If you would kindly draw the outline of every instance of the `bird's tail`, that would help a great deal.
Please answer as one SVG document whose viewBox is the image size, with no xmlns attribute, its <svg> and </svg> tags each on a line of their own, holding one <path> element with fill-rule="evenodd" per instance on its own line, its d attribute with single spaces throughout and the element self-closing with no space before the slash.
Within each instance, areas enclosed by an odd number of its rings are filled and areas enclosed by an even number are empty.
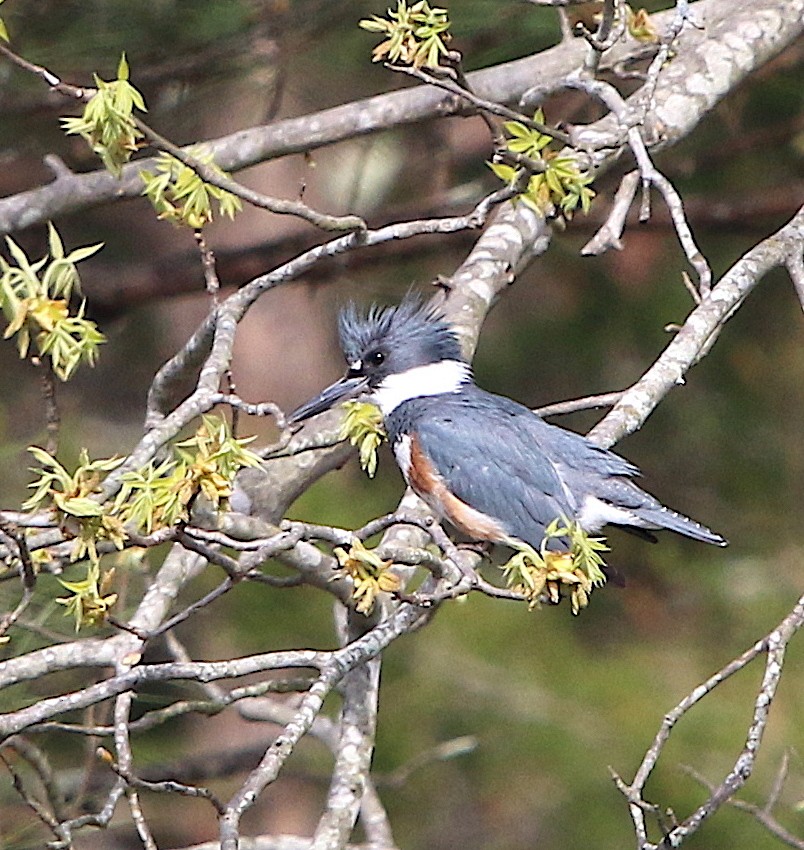
<svg viewBox="0 0 804 850">
<path fill-rule="evenodd" d="M 728 541 L 720 535 L 692 519 L 663 506 L 644 508 L 634 511 L 640 520 L 644 521 L 649 528 L 656 528 L 667 529 L 684 536 L 703 542 L 721 546 L 728 546 Z"/>
</svg>

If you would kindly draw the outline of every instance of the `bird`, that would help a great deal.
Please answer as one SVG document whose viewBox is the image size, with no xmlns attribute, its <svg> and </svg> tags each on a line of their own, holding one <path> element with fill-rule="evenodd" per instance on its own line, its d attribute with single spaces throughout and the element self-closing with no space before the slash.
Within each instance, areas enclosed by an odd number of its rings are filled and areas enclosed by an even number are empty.
<svg viewBox="0 0 804 850">
<path fill-rule="evenodd" d="M 595 534 L 608 525 L 619 526 L 655 543 L 654 530 L 666 529 L 695 540 L 719 546 L 727 545 L 726 539 L 698 522 L 663 505 L 634 482 L 640 469 L 620 455 L 599 446 L 582 435 L 549 423 L 525 406 L 509 398 L 486 391 L 475 383 L 471 366 L 462 355 L 458 335 L 437 306 L 408 295 L 397 306 L 374 305 L 364 312 L 351 302 L 340 313 L 338 323 L 341 347 L 348 366 L 345 376 L 288 415 L 288 423 L 299 423 L 346 400 L 362 397 L 379 408 L 393 454 L 407 484 L 438 516 L 472 541 L 521 548 L 523 543 L 537 551 L 545 539 L 545 531 L 556 521 L 576 523 L 585 533 Z M 550 538 L 550 549 L 567 550 L 570 541 Z"/>
</svg>

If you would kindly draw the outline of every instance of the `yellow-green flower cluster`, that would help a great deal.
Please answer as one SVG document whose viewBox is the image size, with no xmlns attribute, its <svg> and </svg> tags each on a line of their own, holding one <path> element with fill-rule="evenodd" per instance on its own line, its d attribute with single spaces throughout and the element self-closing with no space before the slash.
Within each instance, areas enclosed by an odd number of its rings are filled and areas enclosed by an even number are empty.
<svg viewBox="0 0 804 850">
<path fill-rule="evenodd" d="M 255 438 L 238 439 L 233 437 L 228 422 L 221 416 L 204 416 L 200 427 L 193 436 L 175 445 L 175 456 L 158 463 L 153 462 L 139 470 L 125 473 L 122 477 L 122 486 L 116 497 L 113 510 L 125 523 L 129 523 L 149 534 L 154 530 L 187 521 L 193 502 L 201 494 L 217 509 L 226 508 L 231 494 L 235 475 L 242 467 L 258 467 L 261 462 L 261 458 L 245 447 Z"/>
<path fill-rule="evenodd" d="M 556 520 L 547 527 L 539 552 L 526 544 L 521 544 L 518 552 L 502 567 L 509 587 L 527 600 L 530 608 L 534 608 L 543 600 L 558 604 L 562 595 L 562 587 L 569 591 L 573 615 L 588 605 L 590 595 L 594 587 L 603 584 L 607 578 L 602 568 L 606 566 L 600 553 L 609 550 L 604 538 L 590 537 L 578 524 Z M 553 551 L 549 547 L 552 540 L 561 540 L 563 546 L 569 545 L 568 551 Z"/>
<path fill-rule="evenodd" d="M 63 381 L 68 380 L 82 361 L 92 365 L 96 362 L 98 346 L 106 340 L 94 322 L 84 317 L 85 301 L 81 301 L 75 314 L 70 315 L 70 302 L 74 294 L 80 294 L 80 281 L 76 264 L 97 252 L 103 246 L 99 244 L 79 248 L 67 254 L 55 227 L 48 223 L 49 254 L 32 263 L 22 249 L 8 236 L 6 240 L 12 263 L 0 256 L 0 306 L 8 322 L 3 338 L 15 337 L 20 357 L 27 357 L 32 345 L 40 357 L 49 358 L 54 373 Z"/>
<path fill-rule="evenodd" d="M 448 54 L 446 44 L 450 41 L 448 12 L 445 8 L 432 7 L 424 0 L 408 6 L 406 0 L 397 0 L 396 10 L 388 9 L 385 18 L 375 16 L 359 21 L 359 26 L 367 31 L 384 34 L 388 37 L 373 50 L 372 57 L 375 62 L 385 59 L 418 68 L 423 66 L 431 68 L 438 68 L 440 56 Z"/>
<path fill-rule="evenodd" d="M 375 551 L 366 549 L 361 541 L 355 540 L 348 550 L 339 547 L 334 549 L 334 553 L 341 567 L 336 577 L 350 576 L 354 584 L 353 598 L 356 603 L 355 607 L 358 612 L 369 615 L 379 592 L 397 592 L 401 587 L 401 579 L 391 571 L 394 562 L 383 560 Z"/>
<path fill-rule="evenodd" d="M 88 568 L 86 579 L 72 582 L 58 579 L 64 588 L 70 592 L 70 596 L 57 598 L 56 602 L 66 606 L 66 614 L 74 616 L 76 633 L 83 626 L 99 625 L 105 621 L 112 607 L 118 599 L 118 594 L 109 592 L 114 576 L 114 570 L 109 570 L 101 578 L 99 564 L 91 563 Z"/>
<path fill-rule="evenodd" d="M 242 203 L 238 197 L 219 187 L 206 182 L 191 168 L 169 154 L 163 153 L 156 160 L 156 174 L 143 169 L 139 174 L 145 185 L 143 193 L 149 199 L 160 218 L 198 230 L 213 219 L 213 200 L 217 203 L 220 214 L 232 219 L 242 208 Z M 199 147 L 190 150 L 190 155 L 220 177 L 229 177 L 226 173 L 214 163 L 212 154 Z"/>
<path fill-rule="evenodd" d="M 508 121 L 503 125 L 508 137 L 505 144 L 507 150 L 543 166 L 543 170 L 530 176 L 526 188 L 517 198 L 543 216 L 554 208 L 559 209 L 565 218 L 570 219 L 578 208 L 588 214 L 595 193 L 590 187 L 594 176 L 579 169 L 577 161 L 572 156 L 561 156 L 549 146 L 555 141 L 549 136 L 518 121 Z M 510 164 L 493 162 L 488 165 L 500 179 L 512 186 L 519 178 L 521 169 Z M 540 108 L 534 115 L 534 122 L 544 125 L 544 114 Z"/>
<path fill-rule="evenodd" d="M 31 486 L 34 490 L 33 494 L 22 506 L 24 510 L 35 510 L 41 507 L 52 507 L 56 512 L 59 525 L 76 540 L 71 557 L 73 561 L 88 558 L 93 564 L 98 562 L 97 542 L 106 540 L 110 541 L 119 549 L 123 548 L 126 536 L 122 521 L 110 513 L 97 498 L 102 480 L 108 472 L 119 466 L 122 460 L 118 458 L 102 459 L 91 461 L 86 450 L 82 449 L 76 469 L 71 473 L 49 453 L 39 447 L 31 446 L 28 450 L 39 463 L 38 478 Z"/>
<path fill-rule="evenodd" d="M 358 447 L 361 467 L 370 477 L 374 477 L 377 467 L 377 450 L 386 436 L 383 426 L 381 413 L 375 405 L 368 403 L 356 401 L 348 401 L 343 404 L 346 414 L 339 435 L 339 439 L 349 439 L 352 445 Z"/>
<path fill-rule="evenodd" d="M 144 134 L 137 126 L 133 116 L 133 110 L 147 111 L 143 96 L 129 81 L 129 67 L 124 53 L 119 62 L 116 81 L 105 81 L 95 75 L 96 92 L 86 104 L 81 116 L 61 118 L 65 133 L 80 135 L 101 159 L 108 170 L 117 176 L 139 146 Z"/>
</svg>

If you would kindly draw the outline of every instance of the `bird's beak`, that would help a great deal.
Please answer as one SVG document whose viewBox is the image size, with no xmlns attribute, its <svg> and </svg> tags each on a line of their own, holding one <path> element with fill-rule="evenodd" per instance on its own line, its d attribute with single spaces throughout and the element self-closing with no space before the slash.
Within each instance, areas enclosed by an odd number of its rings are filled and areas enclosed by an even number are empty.
<svg viewBox="0 0 804 850">
<path fill-rule="evenodd" d="M 285 420 L 291 425 L 305 420 L 332 407 L 339 402 L 354 398 L 367 390 L 368 386 L 368 377 L 345 377 L 329 386 L 316 396 L 290 413 Z"/>
</svg>

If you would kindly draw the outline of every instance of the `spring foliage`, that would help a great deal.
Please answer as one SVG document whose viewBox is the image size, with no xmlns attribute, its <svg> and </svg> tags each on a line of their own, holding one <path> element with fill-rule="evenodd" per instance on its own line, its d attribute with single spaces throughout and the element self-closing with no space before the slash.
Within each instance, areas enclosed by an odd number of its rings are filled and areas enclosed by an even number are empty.
<svg viewBox="0 0 804 850">
<path fill-rule="evenodd" d="M 581 169 L 574 157 L 560 154 L 550 148 L 554 142 L 553 138 L 519 121 L 507 121 L 503 126 L 508 138 L 505 143 L 505 150 L 517 157 L 522 164 L 517 166 L 504 162 L 490 162 L 489 166 L 498 178 L 511 185 L 517 184 L 532 162 L 539 170 L 528 177 L 525 189 L 516 198 L 540 214 L 546 214 L 557 208 L 566 219 L 570 219 L 579 207 L 585 214 L 589 211 L 595 192 L 589 187 L 593 180 L 593 175 Z M 534 123 L 544 124 L 544 114 L 540 108 L 533 116 Z"/>
<path fill-rule="evenodd" d="M 108 82 L 95 75 L 96 92 L 87 102 L 81 116 L 62 118 L 62 126 L 66 133 L 80 135 L 100 158 L 111 173 L 119 176 L 123 167 L 139 147 L 144 134 L 137 126 L 133 114 L 135 108 L 143 112 L 147 111 L 143 96 L 129 81 L 129 67 L 124 53 L 117 68 L 117 79 Z"/>
<path fill-rule="evenodd" d="M 48 224 L 49 254 L 32 263 L 24 252 L 10 237 L 6 238 L 11 262 L 0 256 L 0 306 L 8 323 L 4 335 L 5 340 L 15 336 L 20 358 L 26 358 L 32 350 L 41 358 L 48 358 L 54 372 L 63 381 L 68 380 L 82 361 L 92 365 L 96 362 L 98 346 L 106 340 L 93 321 L 85 318 L 85 299 L 81 299 L 77 308 L 71 312 L 71 305 L 81 293 L 80 280 L 76 264 L 96 253 L 103 246 L 99 244 L 79 248 L 67 254 L 54 226 Z"/>
</svg>

